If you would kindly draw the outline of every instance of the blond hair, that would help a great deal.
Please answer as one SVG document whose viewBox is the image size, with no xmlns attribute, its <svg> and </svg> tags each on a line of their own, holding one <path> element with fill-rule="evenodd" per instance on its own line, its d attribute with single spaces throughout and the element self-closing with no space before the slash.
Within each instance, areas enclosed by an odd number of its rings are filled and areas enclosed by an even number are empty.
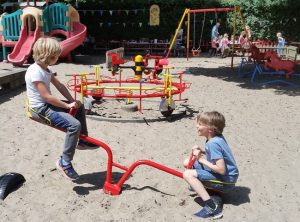
<svg viewBox="0 0 300 222">
<path fill-rule="evenodd" d="M 282 37 L 282 33 L 281 32 L 277 32 L 276 36 L 278 37 Z"/>
<path fill-rule="evenodd" d="M 54 58 L 59 56 L 61 53 L 61 48 L 59 43 L 56 39 L 47 37 L 40 37 L 35 43 L 33 47 L 33 57 L 36 62 L 40 62 L 45 64 L 49 64 L 50 60 Z"/>
<path fill-rule="evenodd" d="M 206 125 L 212 128 L 214 131 L 216 135 L 221 134 L 222 134 L 223 130 L 225 126 L 225 117 L 220 113 L 216 111 L 212 111 L 210 112 L 205 112 L 198 114 L 197 119 L 197 123 L 201 123 Z"/>
</svg>

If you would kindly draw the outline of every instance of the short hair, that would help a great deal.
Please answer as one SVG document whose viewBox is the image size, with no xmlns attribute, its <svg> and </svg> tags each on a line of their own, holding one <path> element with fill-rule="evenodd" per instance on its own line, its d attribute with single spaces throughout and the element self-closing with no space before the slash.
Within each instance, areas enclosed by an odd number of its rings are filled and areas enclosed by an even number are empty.
<svg viewBox="0 0 300 222">
<path fill-rule="evenodd" d="M 49 64 L 50 60 L 52 58 L 60 55 L 62 50 L 61 49 L 59 42 L 56 39 L 47 37 L 40 37 L 35 43 L 33 47 L 33 57 L 36 62 L 43 62 L 41 63 Z"/>
<path fill-rule="evenodd" d="M 197 123 L 201 122 L 201 123 L 213 128 L 214 131 L 216 135 L 221 134 L 222 134 L 223 130 L 225 126 L 225 117 L 220 113 L 216 111 L 212 111 L 210 112 L 205 112 L 198 114 L 197 119 Z"/>
</svg>

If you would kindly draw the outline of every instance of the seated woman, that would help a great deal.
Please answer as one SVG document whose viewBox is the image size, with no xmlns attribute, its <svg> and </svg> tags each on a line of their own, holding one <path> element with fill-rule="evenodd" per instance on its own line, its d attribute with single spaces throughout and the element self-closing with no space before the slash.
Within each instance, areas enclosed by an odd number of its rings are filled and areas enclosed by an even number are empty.
<svg viewBox="0 0 300 222">
<path fill-rule="evenodd" d="M 182 40 L 178 39 L 177 39 L 174 46 L 174 55 L 178 57 L 180 57 L 184 56 L 185 50 L 186 49 L 183 43 L 182 44 Z"/>
</svg>

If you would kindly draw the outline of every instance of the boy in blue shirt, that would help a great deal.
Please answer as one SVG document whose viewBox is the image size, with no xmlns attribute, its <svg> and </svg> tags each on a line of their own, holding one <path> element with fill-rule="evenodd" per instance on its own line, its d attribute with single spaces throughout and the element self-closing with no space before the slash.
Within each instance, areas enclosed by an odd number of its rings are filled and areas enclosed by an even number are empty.
<svg viewBox="0 0 300 222">
<path fill-rule="evenodd" d="M 215 111 L 211 112 L 206 112 L 202 113 L 197 116 L 197 129 L 199 136 L 204 136 L 207 140 L 205 146 L 205 151 L 201 150 L 199 146 L 194 146 L 192 155 L 197 157 L 192 169 L 188 169 L 183 173 L 183 177 L 195 192 L 201 197 L 205 204 L 204 208 L 195 214 L 197 217 L 218 219 L 222 217 L 222 206 L 211 199 L 206 189 L 212 189 L 224 193 L 232 189 L 235 185 L 239 174 L 237 166 L 230 148 L 222 134 L 225 124 L 225 119 L 223 115 Z M 190 159 L 186 159 L 183 166 L 188 167 Z M 201 154 L 205 153 L 206 158 Z"/>
<path fill-rule="evenodd" d="M 282 57 L 283 55 L 285 44 L 285 39 L 282 37 L 282 33 L 280 32 L 279 31 L 276 35 L 278 40 L 277 47 L 277 53 L 279 57 Z"/>
</svg>

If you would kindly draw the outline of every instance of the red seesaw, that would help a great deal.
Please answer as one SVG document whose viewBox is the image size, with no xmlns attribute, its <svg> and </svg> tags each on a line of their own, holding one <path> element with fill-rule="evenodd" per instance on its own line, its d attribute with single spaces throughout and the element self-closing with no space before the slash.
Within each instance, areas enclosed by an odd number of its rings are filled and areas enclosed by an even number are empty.
<svg viewBox="0 0 300 222">
<path fill-rule="evenodd" d="M 124 166 L 119 164 L 115 162 L 113 162 L 113 155 L 111 149 L 108 145 L 101 141 L 91 137 L 84 135 L 80 135 L 80 138 L 85 140 L 98 146 L 103 148 L 106 152 L 108 156 L 106 179 L 103 188 L 104 192 L 111 195 L 117 195 L 121 194 L 122 186 L 127 179 L 131 174 L 136 167 L 140 165 L 147 165 L 168 173 L 176 176 L 181 178 L 183 177 L 182 172 L 173 169 L 157 163 L 149 160 L 139 160 L 135 162 L 129 167 Z M 123 175 L 117 183 L 112 183 L 112 167 L 116 167 L 125 171 Z"/>
<path fill-rule="evenodd" d="M 102 148 L 106 151 L 108 157 L 107 166 L 106 177 L 103 189 L 104 192 L 111 195 L 118 195 L 121 193 L 123 184 L 131 174 L 135 168 L 141 165 L 147 165 L 168 173 L 178 177 L 183 178 L 183 173 L 168 167 L 149 160 L 139 160 L 135 162 L 129 167 L 124 166 L 113 161 L 113 156 L 111 148 L 105 143 L 101 141 L 86 135 L 80 134 L 80 138 L 86 141 L 94 144 Z M 118 182 L 114 183 L 112 181 L 112 171 L 113 167 L 116 167 L 125 171 L 125 172 Z M 35 121 L 51 127 L 65 132 L 65 130 L 57 127 L 52 126 L 46 123 L 41 120 L 34 118 L 30 113 L 29 106 L 28 109 L 27 114 L 29 118 Z M 74 116 L 76 114 L 76 110 L 70 109 L 70 114 Z"/>
</svg>

